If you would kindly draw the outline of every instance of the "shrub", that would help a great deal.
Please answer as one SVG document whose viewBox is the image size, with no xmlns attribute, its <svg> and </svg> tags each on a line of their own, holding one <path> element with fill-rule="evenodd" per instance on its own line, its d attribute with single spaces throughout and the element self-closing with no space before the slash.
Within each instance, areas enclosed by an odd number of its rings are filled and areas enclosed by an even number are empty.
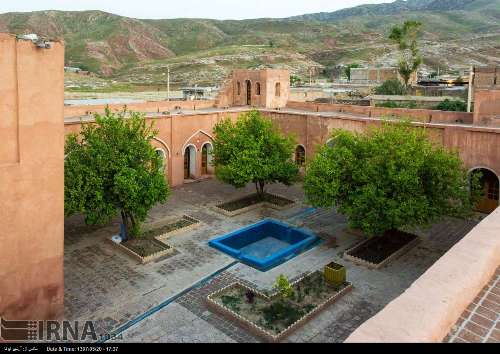
<svg viewBox="0 0 500 354">
<path fill-rule="evenodd" d="M 379 86 L 374 89 L 375 94 L 380 95 L 406 95 L 407 93 L 407 89 L 406 87 L 400 80 L 396 79 L 391 79 L 386 81 L 381 85 Z"/>
<path fill-rule="evenodd" d="M 376 107 L 389 108 L 402 108 L 415 109 L 417 108 L 417 104 L 415 101 L 409 102 L 403 102 L 399 103 L 394 101 L 387 101 L 377 104 L 376 103 Z"/>
<path fill-rule="evenodd" d="M 464 102 L 460 100 L 452 100 L 446 99 L 438 105 L 436 107 L 437 110 L 447 111 L 466 112 L 467 110 L 467 104 Z"/>
</svg>

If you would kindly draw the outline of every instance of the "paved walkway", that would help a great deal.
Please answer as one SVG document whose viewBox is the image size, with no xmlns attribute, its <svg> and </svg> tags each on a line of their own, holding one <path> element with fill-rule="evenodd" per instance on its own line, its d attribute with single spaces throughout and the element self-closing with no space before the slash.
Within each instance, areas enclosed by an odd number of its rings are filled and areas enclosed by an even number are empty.
<svg viewBox="0 0 500 354">
<path fill-rule="evenodd" d="M 171 303 L 139 321 L 121 333 L 120 340 L 130 342 L 195 342 L 254 342 L 259 340 L 244 330 L 208 310 L 204 302 L 208 294 L 237 280 L 263 290 L 270 290 L 278 274 L 285 274 L 291 279 L 322 268 L 332 260 L 346 265 L 349 280 L 354 284 L 354 290 L 286 340 L 293 342 L 341 342 L 361 324 L 380 310 L 389 302 L 400 294 L 451 247 L 474 227 L 476 223 L 456 220 L 446 220 L 419 234 L 423 240 L 412 250 L 380 270 L 369 270 L 343 260 L 341 256 L 344 250 L 362 241 L 360 237 L 345 232 L 346 219 L 332 211 L 312 209 L 302 203 L 303 195 L 300 186 L 288 187 L 277 185 L 269 190 L 297 200 L 295 208 L 280 212 L 268 209 L 256 210 L 230 219 L 210 207 L 215 201 L 224 201 L 253 192 L 253 186 L 240 190 L 209 180 L 175 189 L 169 202 L 156 208 L 150 213 L 150 222 L 188 214 L 202 221 L 203 225 L 196 230 L 172 237 L 168 242 L 177 249 L 175 254 L 148 265 L 140 265 L 104 241 L 118 231 L 119 219 L 104 227 L 86 227 L 79 216 L 66 220 L 65 255 L 66 318 L 72 320 L 94 320 L 100 335 L 110 333 L 171 298 Z M 264 273 L 240 263 L 207 245 L 208 240 L 260 220 L 265 217 L 273 217 L 311 230 L 324 239 L 322 244 L 276 268 Z"/>
<path fill-rule="evenodd" d="M 456 343 L 500 343 L 500 268 L 498 268 L 495 275 L 470 305 L 464 312 L 450 333 L 443 342 Z"/>
</svg>

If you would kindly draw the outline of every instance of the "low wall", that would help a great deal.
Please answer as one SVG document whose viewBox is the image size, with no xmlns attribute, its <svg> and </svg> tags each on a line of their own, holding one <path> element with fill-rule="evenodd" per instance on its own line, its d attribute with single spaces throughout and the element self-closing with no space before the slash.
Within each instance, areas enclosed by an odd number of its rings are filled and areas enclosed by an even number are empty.
<svg viewBox="0 0 500 354">
<path fill-rule="evenodd" d="M 473 124 L 473 114 L 464 112 L 451 112 L 434 110 L 418 109 L 399 109 L 366 106 L 362 106 L 335 104 L 325 104 L 291 101 L 287 102 L 287 108 L 301 110 L 316 112 L 335 112 L 366 116 L 369 117 L 396 117 L 409 118 L 415 121 L 429 123 L 452 123 Z"/>
<path fill-rule="evenodd" d="M 157 113 L 173 110 L 179 107 L 184 110 L 194 110 L 211 108 L 215 107 L 215 100 L 197 100 L 195 101 L 153 101 L 138 103 L 122 104 L 124 103 L 105 105 L 84 105 L 64 106 L 64 116 L 68 118 L 71 117 L 76 117 L 98 113 L 103 113 L 106 107 L 109 107 L 113 111 L 121 111 L 126 104 L 128 110 L 142 112 L 159 112 Z"/>
<path fill-rule="evenodd" d="M 375 316 L 359 327 L 345 342 L 351 343 L 370 342 L 441 342 L 448 333 L 464 311 L 491 279 L 500 263 L 500 207 L 476 227 L 430 268 L 404 293 L 393 301 Z"/>
</svg>

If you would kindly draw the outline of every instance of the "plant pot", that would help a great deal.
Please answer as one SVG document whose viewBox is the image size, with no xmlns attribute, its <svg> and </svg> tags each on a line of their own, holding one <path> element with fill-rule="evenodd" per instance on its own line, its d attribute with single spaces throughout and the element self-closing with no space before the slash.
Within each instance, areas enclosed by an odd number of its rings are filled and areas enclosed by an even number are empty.
<svg viewBox="0 0 500 354">
<path fill-rule="evenodd" d="M 339 264 L 333 262 L 325 266 L 324 271 L 325 280 L 330 283 L 335 284 L 340 284 L 346 282 L 346 268 L 343 266 Z"/>
</svg>

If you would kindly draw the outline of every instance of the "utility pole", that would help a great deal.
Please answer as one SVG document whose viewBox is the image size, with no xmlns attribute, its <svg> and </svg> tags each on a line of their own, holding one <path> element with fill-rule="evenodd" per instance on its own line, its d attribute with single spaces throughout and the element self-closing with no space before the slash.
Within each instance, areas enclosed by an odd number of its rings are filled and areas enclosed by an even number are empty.
<svg viewBox="0 0 500 354">
<path fill-rule="evenodd" d="M 471 112 L 472 104 L 473 85 L 474 77 L 474 69 L 471 65 L 470 69 L 469 78 L 468 94 L 467 111 L 469 113 Z"/>
<path fill-rule="evenodd" d="M 167 100 L 170 101 L 170 65 L 167 65 Z"/>
</svg>

